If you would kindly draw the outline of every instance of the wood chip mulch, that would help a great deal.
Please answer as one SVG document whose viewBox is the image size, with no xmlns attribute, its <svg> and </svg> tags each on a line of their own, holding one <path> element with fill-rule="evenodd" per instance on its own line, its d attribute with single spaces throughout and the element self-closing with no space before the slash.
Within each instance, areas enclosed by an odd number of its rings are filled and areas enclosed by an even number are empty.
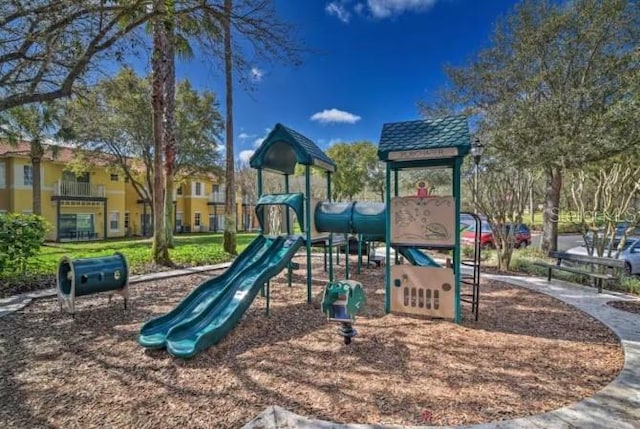
<svg viewBox="0 0 640 429">
<path fill-rule="evenodd" d="M 265 299 L 258 296 L 238 327 L 220 343 L 190 360 L 173 359 L 165 351 L 146 351 L 135 342 L 141 323 L 169 310 L 206 276 L 197 275 L 132 286 L 132 307 L 125 313 L 117 296 L 109 306 L 105 295 L 78 298 L 76 319 L 60 314 L 55 299 L 39 299 L 18 313 L 4 317 L 0 324 L 0 427 L 35 428 L 45 427 L 180 428 L 239 428 L 269 405 L 278 405 L 305 416 L 343 422 L 401 424 L 471 424 L 519 417 L 553 410 L 589 396 L 610 382 L 622 368 L 623 352 L 614 334 L 589 316 L 551 297 L 496 282 L 483 282 L 480 321 L 476 323 L 467 316 L 463 324 L 388 315 L 383 312 L 384 289 L 382 269 L 370 269 L 356 278 L 365 285 L 367 308 L 355 325 L 358 335 L 350 346 L 344 346 L 336 325 L 327 322 L 318 307 L 326 277 L 320 259 L 314 258 L 314 304 L 307 305 L 302 269 L 295 274 L 293 287 L 288 289 L 283 273 L 272 282 L 271 317 L 264 316 Z"/>
<path fill-rule="evenodd" d="M 606 304 L 617 309 L 628 312 L 636 314 L 640 314 L 640 301 L 611 301 Z"/>
</svg>

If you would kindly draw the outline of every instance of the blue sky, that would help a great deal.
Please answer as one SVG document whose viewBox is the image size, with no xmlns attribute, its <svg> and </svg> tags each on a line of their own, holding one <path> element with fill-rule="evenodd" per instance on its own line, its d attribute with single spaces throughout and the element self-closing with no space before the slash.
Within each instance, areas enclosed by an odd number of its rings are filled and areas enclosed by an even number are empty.
<svg viewBox="0 0 640 429">
<path fill-rule="evenodd" d="M 276 123 L 280 122 L 303 133 L 324 148 L 337 141 L 369 140 L 377 143 L 383 122 L 419 119 L 418 100 L 429 100 L 446 81 L 442 70 L 445 64 L 459 65 L 487 44 L 496 18 L 509 12 L 516 3 L 512 0 L 276 0 L 278 15 L 297 27 L 297 33 L 315 53 L 305 55 L 303 65 L 296 67 L 257 62 L 254 67 L 253 90 L 247 91 L 239 85 L 235 85 L 235 138 L 236 156 L 247 157 L 257 144 Z M 191 60 L 178 63 L 177 74 L 179 79 L 188 78 L 197 88 L 214 90 L 224 100 L 224 78 L 222 70 L 197 57 Z"/>
</svg>

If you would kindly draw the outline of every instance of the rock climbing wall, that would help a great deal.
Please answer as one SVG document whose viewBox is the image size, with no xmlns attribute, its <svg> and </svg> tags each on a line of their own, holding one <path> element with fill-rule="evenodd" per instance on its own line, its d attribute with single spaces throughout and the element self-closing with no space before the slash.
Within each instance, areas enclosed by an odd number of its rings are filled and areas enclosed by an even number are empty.
<svg viewBox="0 0 640 429">
<path fill-rule="evenodd" d="M 394 244 L 427 246 L 434 245 L 453 246 L 455 241 L 455 203 L 453 197 L 433 197 L 421 198 L 413 197 L 396 197 L 391 199 L 391 239 Z"/>
</svg>

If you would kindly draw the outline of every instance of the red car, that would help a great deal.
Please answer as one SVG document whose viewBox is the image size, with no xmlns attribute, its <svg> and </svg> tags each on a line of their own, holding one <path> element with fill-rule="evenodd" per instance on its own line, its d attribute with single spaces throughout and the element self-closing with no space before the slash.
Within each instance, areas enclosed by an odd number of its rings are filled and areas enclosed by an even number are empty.
<svg viewBox="0 0 640 429">
<path fill-rule="evenodd" d="M 521 224 L 516 224 L 516 228 L 514 234 L 514 248 L 526 247 L 531 244 L 531 233 L 527 225 Z M 481 225 L 480 240 L 481 247 L 484 249 L 494 249 L 496 246 L 494 237 L 490 225 L 484 221 Z M 471 225 L 463 231 L 461 241 L 463 245 L 473 245 L 475 240 L 476 231 L 475 230 L 475 225 Z M 512 225 L 507 225 L 508 229 Z"/>
</svg>

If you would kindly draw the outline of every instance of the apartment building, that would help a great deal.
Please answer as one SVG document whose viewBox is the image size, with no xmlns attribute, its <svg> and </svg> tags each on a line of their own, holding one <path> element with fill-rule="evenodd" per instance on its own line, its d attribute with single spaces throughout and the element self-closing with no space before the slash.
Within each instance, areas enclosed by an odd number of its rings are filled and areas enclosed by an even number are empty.
<svg viewBox="0 0 640 429">
<path fill-rule="evenodd" d="M 111 172 L 104 166 L 92 166 L 87 172 L 77 175 L 67 169 L 73 158 L 73 149 L 58 146 L 55 151 L 47 150 L 41 164 L 41 199 L 42 215 L 53 225 L 47 239 L 52 241 L 79 240 L 91 240 L 129 236 L 149 236 L 153 230 L 150 202 L 142 199 L 123 175 Z M 224 193 L 214 176 L 201 175 L 192 177 L 176 185 L 174 218 L 177 233 L 219 231 L 224 228 Z M 33 174 L 28 143 L 22 143 L 14 146 L 0 144 L 0 212 L 31 213 L 33 204 L 32 192 Z M 252 203 L 237 195 L 237 224 L 239 230 L 248 230 L 256 227 Z"/>
</svg>

